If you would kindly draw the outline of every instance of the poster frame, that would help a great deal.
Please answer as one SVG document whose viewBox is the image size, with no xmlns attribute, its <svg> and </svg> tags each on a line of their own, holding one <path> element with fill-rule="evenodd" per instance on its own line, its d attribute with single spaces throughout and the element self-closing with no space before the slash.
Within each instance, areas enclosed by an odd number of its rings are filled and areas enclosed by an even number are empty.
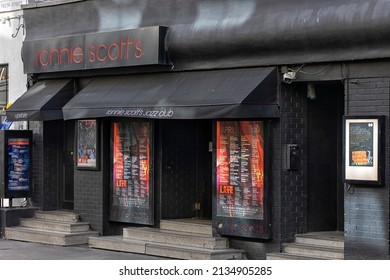
<svg viewBox="0 0 390 280">
<path fill-rule="evenodd" d="M 32 172 L 33 144 L 33 135 L 32 131 L 28 130 L 0 130 L 0 161 L 2 165 L 0 172 L 0 179 L 3 183 L 0 187 L 0 198 L 22 198 L 31 197 L 32 189 Z M 29 180 L 28 182 L 29 186 L 27 190 L 10 190 L 9 187 L 9 165 L 8 167 L 9 149 L 8 140 L 12 138 L 23 138 L 28 139 L 29 142 L 28 146 L 29 154 L 29 165 L 28 172 Z"/>
<path fill-rule="evenodd" d="M 110 168 L 109 201 L 109 210 L 108 218 L 110 222 L 117 222 L 127 224 L 142 225 L 151 226 L 155 225 L 155 191 L 154 187 L 155 181 L 155 171 L 154 166 L 155 162 L 154 147 L 155 135 L 154 128 L 155 124 L 153 119 L 122 118 L 113 118 L 110 122 Z M 113 182 L 114 177 L 113 166 L 114 154 L 114 150 L 115 146 L 113 138 L 114 132 L 114 123 L 125 123 L 127 122 L 145 122 L 149 123 L 150 127 L 150 147 L 149 180 L 149 206 L 148 210 L 149 218 L 148 220 L 134 219 L 129 218 L 122 215 L 113 215 L 113 213 L 118 212 L 118 207 L 113 206 L 113 196 L 114 186 Z"/>
<path fill-rule="evenodd" d="M 385 116 L 343 116 L 343 175 L 344 183 L 359 185 L 377 185 L 379 186 L 384 184 L 384 155 L 383 157 L 384 148 Z M 358 124 L 360 123 L 373 123 L 373 129 L 372 142 L 373 147 L 372 156 L 372 166 L 363 165 L 361 166 L 352 166 L 350 163 L 351 148 L 350 143 L 350 131 L 351 124 Z"/>
<path fill-rule="evenodd" d="M 76 125 L 77 123 L 77 127 L 76 152 L 76 161 L 75 159 L 76 164 L 76 168 L 79 170 L 92 170 L 96 171 L 100 169 L 99 160 L 100 149 L 99 144 L 99 120 L 95 119 L 83 119 L 81 120 L 77 120 Z M 80 165 L 79 159 L 80 155 L 79 154 L 80 149 L 82 149 L 81 144 L 81 138 L 80 138 L 82 134 L 80 128 L 80 124 L 83 122 L 93 122 L 95 123 L 93 132 L 94 136 L 93 143 L 94 141 L 95 151 L 95 163 L 87 164 L 89 165 L 81 164 Z"/>
<path fill-rule="evenodd" d="M 272 199 L 271 195 L 272 183 L 271 177 L 272 153 L 272 142 L 270 138 L 271 133 L 270 132 L 271 126 L 269 121 L 262 119 L 234 119 L 232 120 L 222 119 L 213 120 L 213 170 L 213 174 L 212 183 L 213 189 L 212 193 L 213 197 L 212 201 L 213 207 L 212 221 L 213 229 L 213 233 L 223 236 L 233 236 L 247 238 L 255 238 L 267 240 L 272 239 L 272 227 L 273 227 L 271 218 L 272 208 Z M 217 215 L 217 165 L 216 167 L 217 159 L 216 143 L 217 139 L 216 135 L 217 125 L 217 121 L 259 121 L 263 122 L 264 156 L 264 194 L 263 209 L 264 211 L 262 220 L 256 219 L 249 219 L 238 217 L 226 217 Z M 254 230 L 255 231 L 248 230 L 252 227 L 262 229 L 262 232 Z"/>
</svg>

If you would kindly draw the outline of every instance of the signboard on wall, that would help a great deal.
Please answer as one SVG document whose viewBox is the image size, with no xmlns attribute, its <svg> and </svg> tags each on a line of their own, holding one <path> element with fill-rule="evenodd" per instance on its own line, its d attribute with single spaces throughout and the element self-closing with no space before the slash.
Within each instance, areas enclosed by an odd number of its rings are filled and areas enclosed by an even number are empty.
<svg viewBox="0 0 390 280">
<path fill-rule="evenodd" d="M 215 188 L 216 198 L 216 213 L 213 219 L 214 228 L 222 235 L 242 236 L 246 237 L 269 238 L 269 228 L 267 222 L 267 212 L 265 190 L 265 169 L 264 146 L 264 123 L 261 121 L 217 121 L 216 126 L 216 184 Z"/>
<path fill-rule="evenodd" d="M 383 143 L 383 131 L 384 117 L 379 116 L 377 117 L 344 117 L 344 181 L 353 184 L 375 184 L 379 185 L 383 184 L 383 174 L 384 166 L 382 153 Z"/>
<path fill-rule="evenodd" d="M 25 73 L 40 73 L 97 69 L 120 67 L 154 65 L 164 65 L 169 64 L 164 45 L 167 28 L 160 26 L 149 27 L 109 32 L 94 33 L 30 41 L 24 41 L 22 52 Z"/>
<path fill-rule="evenodd" d="M 113 170 L 110 198 L 110 221 L 116 221 L 130 223 L 151 225 L 154 221 L 153 193 L 151 175 L 151 155 L 152 144 L 151 122 L 145 121 L 123 121 L 119 122 L 114 122 L 112 130 L 113 156 L 112 166 Z"/>
<path fill-rule="evenodd" d="M 28 1 L 26 0 L 0 0 L 0 12 L 11 11 L 17 10 L 21 9 L 21 6 L 25 4 L 27 4 Z"/>
<path fill-rule="evenodd" d="M 0 173 L 0 197 L 9 198 L 18 198 L 29 197 L 30 193 L 32 190 L 31 178 L 32 146 L 32 131 L 17 131 L 9 130 L 7 131 L 0 131 L 0 154 L 2 166 Z"/>
</svg>

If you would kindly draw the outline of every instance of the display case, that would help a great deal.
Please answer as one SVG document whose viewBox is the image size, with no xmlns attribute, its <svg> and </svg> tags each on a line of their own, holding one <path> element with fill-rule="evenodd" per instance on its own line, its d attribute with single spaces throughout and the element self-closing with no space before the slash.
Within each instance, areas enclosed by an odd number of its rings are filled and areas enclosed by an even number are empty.
<svg viewBox="0 0 390 280">
<path fill-rule="evenodd" d="M 24 198 L 30 196 L 32 189 L 32 177 L 31 175 L 32 169 L 31 165 L 32 161 L 32 131 L 22 130 L 24 131 L 14 130 L 0 130 L 0 183 L 1 181 L 0 190 L 0 198 Z"/>
</svg>

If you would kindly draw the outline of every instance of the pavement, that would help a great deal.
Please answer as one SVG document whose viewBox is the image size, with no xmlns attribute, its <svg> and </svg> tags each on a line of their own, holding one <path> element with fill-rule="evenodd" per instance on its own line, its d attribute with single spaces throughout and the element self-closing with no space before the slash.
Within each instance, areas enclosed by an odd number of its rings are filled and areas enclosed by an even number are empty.
<svg viewBox="0 0 390 280">
<path fill-rule="evenodd" d="M 89 248 L 88 245 L 68 246 L 64 247 L 60 246 L 41 244 L 28 242 L 0 239 L 0 260 L 163 260 L 168 258 L 157 257 L 153 256 L 129 253 L 104 250 Z"/>
</svg>

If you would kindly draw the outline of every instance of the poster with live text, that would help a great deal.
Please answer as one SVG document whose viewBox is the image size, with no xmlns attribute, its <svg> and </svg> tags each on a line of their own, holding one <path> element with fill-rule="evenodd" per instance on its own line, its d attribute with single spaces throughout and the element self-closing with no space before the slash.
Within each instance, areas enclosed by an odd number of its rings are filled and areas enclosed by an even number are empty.
<svg viewBox="0 0 390 280">
<path fill-rule="evenodd" d="M 112 131 L 113 139 L 112 185 L 111 190 L 110 220 L 130 223 L 143 224 L 153 224 L 153 209 L 151 185 L 151 176 L 150 172 L 151 166 L 151 123 L 146 121 L 124 121 L 122 122 L 114 122 Z"/>
<path fill-rule="evenodd" d="M 265 171 L 264 148 L 264 123 L 261 121 L 218 121 L 216 124 L 216 187 L 216 217 L 214 220 L 214 225 L 219 233 L 228 235 L 256 237 L 267 236 L 267 229 L 265 225 L 265 191 L 264 175 Z"/>
</svg>

